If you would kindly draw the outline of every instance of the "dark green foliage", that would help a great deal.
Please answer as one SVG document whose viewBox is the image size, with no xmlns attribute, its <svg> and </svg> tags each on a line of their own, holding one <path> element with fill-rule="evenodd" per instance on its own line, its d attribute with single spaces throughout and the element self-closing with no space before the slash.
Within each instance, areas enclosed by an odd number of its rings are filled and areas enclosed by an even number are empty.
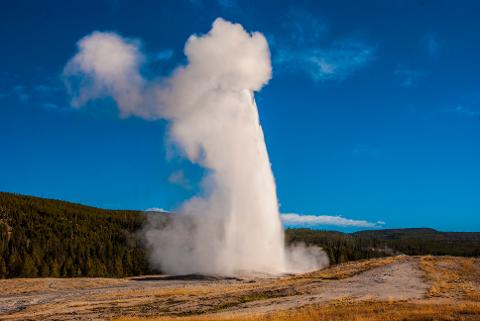
<svg viewBox="0 0 480 321">
<path fill-rule="evenodd" d="M 417 229 L 398 229 L 363 231 L 347 234 L 339 232 L 302 229 L 290 229 L 286 231 L 287 242 L 292 243 L 299 242 L 303 242 L 320 246 L 326 251 L 332 264 L 336 264 L 353 260 L 393 255 L 397 254 L 418 255 L 450 255 L 457 256 L 476 257 L 480 256 L 480 233 L 476 232 L 467 233 L 465 232 L 440 232 L 433 229 L 421 228 Z"/>
<path fill-rule="evenodd" d="M 149 273 L 145 252 L 137 233 L 144 221 L 144 212 L 130 211 L 116 211 L 99 209 L 66 202 L 5 193 L 0 193 L 0 278 L 11 277 L 47 277 L 101 276 L 116 277 Z"/>
<path fill-rule="evenodd" d="M 332 231 L 325 231 L 305 229 L 287 229 L 286 234 L 287 243 L 297 243 L 301 242 L 310 245 L 316 245 L 322 247 L 329 257 L 331 264 L 336 264 L 354 260 L 364 259 L 387 256 L 395 254 L 391 249 L 387 247 L 385 243 L 374 239 L 364 239 L 348 234 Z"/>
<path fill-rule="evenodd" d="M 409 229 L 395 229 L 385 230 L 363 231 L 353 233 L 354 236 L 364 239 L 379 241 L 383 242 L 396 251 L 409 255 L 450 255 L 457 256 L 476 257 L 480 256 L 480 233 L 476 232 L 442 232 L 427 228 L 411 228 Z"/>
</svg>

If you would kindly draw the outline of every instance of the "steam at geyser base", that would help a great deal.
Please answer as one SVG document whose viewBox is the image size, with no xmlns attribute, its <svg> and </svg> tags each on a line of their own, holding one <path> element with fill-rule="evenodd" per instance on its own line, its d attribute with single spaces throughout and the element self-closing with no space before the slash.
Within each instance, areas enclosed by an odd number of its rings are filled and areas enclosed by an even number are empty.
<svg viewBox="0 0 480 321">
<path fill-rule="evenodd" d="M 94 99 L 108 96 L 114 99 L 123 118 L 133 114 L 148 119 L 166 119 L 169 123 L 169 139 L 181 149 L 185 157 L 207 169 L 208 174 L 202 180 L 203 194 L 186 201 L 167 223 L 157 221 L 152 213 L 144 230 L 150 251 L 151 264 L 167 273 L 178 274 L 196 273 L 222 275 L 254 273 L 280 274 L 287 272 L 302 272 L 317 269 L 328 265 L 328 260 L 321 248 L 300 246 L 286 249 L 279 212 L 275 184 L 253 93 L 260 90 L 271 78 L 271 65 L 269 48 L 265 38 L 260 32 L 247 33 L 241 25 L 231 23 L 219 18 L 214 21 L 212 28 L 207 34 L 200 36 L 192 35 L 186 43 L 184 51 L 188 61 L 187 65 L 178 67 L 169 77 L 161 79 L 145 79 L 140 71 L 147 60 L 141 52 L 139 41 L 125 38 L 113 33 L 95 32 L 78 41 L 78 51 L 64 69 L 65 82 L 73 97 L 72 104 L 76 108 Z"/>
</svg>

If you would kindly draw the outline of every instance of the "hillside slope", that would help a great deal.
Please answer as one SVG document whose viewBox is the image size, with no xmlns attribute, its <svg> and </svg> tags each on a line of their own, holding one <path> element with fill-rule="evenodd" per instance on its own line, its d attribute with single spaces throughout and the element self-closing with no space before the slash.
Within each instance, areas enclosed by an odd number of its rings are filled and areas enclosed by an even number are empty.
<svg viewBox="0 0 480 321">
<path fill-rule="evenodd" d="M 105 210 L 66 202 L 0 192 L 0 277 L 67 276 L 113 276 L 117 277 L 147 273 L 148 269 L 145 258 L 145 252 L 135 231 L 141 228 L 144 218 L 142 212 Z"/>
<path fill-rule="evenodd" d="M 410 255 L 424 255 L 428 254 L 435 255 L 449 255 L 475 257 L 480 256 L 480 233 L 476 232 L 443 232 L 428 228 L 409 228 L 405 229 L 390 229 L 382 230 L 360 231 L 352 234 L 360 238 L 385 242 L 391 248 L 399 252 Z"/>
</svg>

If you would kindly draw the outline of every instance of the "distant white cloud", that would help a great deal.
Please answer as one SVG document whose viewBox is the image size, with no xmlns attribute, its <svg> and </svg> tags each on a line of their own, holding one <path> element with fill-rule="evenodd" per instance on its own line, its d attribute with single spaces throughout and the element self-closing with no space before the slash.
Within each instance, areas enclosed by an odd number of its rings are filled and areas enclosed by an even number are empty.
<svg viewBox="0 0 480 321">
<path fill-rule="evenodd" d="M 437 35 L 436 35 L 432 33 L 428 33 L 422 40 L 422 47 L 424 47 L 428 55 L 432 58 L 436 58 L 439 56 L 441 48 L 441 43 Z"/>
<path fill-rule="evenodd" d="M 387 223 L 383 221 L 371 222 L 364 220 L 359 220 L 349 219 L 339 215 L 334 216 L 328 215 L 305 215 L 294 213 L 285 213 L 281 215 L 281 220 L 285 226 L 306 227 L 331 226 L 347 227 L 370 228 L 380 228 Z M 145 210 L 147 212 L 156 212 L 171 213 L 170 211 L 162 208 L 153 207 Z"/>
<path fill-rule="evenodd" d="M 59 108 L 59 106 L 57 104 L 49 102 L 45 102 L 41 104 L 41 106 L 47 109 L 54 110 Z"/>
<path fill-rule="evenodd" d="M 33 87 L 33 90 L 37 93 L 45 95 L 51 94 L 57 92 L 62 90 L 59 87 L 55 86 L 42 84 L 38 84 Z"/>
<path fill-rule="evenodd" d="M 318 215 L 304 215 L 293 213 L 286 213 L 281 215 L 282 222 L 287 226 L 302 226 L 307 227 L 327 225 L 330 226 L 351 227 L 372 228 L 379 228 L 386 223 L 383 221 L 371 222 L 364 220 L 359 220 L 349 219 L 342 216 Z"/>
<path fill-rule="evenodd" d="M 234 0 L 215 0 L 213 2 L 223 9 L 230 9 L 234 8 L 238 6 L 237 2 Z M 206 0 L 190 0 L 190 3 L 197 6 L 202 6 L 208 1 Z"/>
<path fill-rule="evenodd" d="M 147 212 L 156 212 L 165 213 L 169 213 L 171 212 L 162 208 L 152 207 L 154 208 L 149 208 L 144 211 Z"/>
<path fill-rule="evenodd" d="M 337 39 L 332 41 L 328 41 L 328 28 L 326 23 L 320 18 L 304 11 L 291 10 L 282 28 L 280 33 L 271 35 L 269 41 L 272 47 L 273 61 L 278 72 L 300 72 L 306 74 L 315 81 L 320 82 L 328 80 L 342 80 L 348 77 L 355 71 L 366 65 L 373 60 L 375 48 L 358 38 L 354 37 Z"/>
<path fill-rule="evenodd" d="M 282 36 L 286 36 L 288 41 L 297 45 L 310 45 L 317 46 L 319 41 L 326 37 L 328 30 L 326 23 L 322 18 L 314 15 L 307 11 L 295 9 L 291 9 L 286 19 L 282 25 Z"/>
<path fill-rule="evenodd" d="M 469 107 L 461 105 L 456 106 L 451 108 L 444 108 L 440 110 L 441 112 L 452 113 L 461 114 L 469 117 L 473 117 L 477 118 L 480 117 L 480 110 L 473 109 Z"/>
<path fill-rule="evenodd" d="M 367 45 L 361 42 L 349 40 L 336 43 L 330 47 L 325 48 L 304 49 L 280 50 L 275 58 L 275 62 L 288 70 L 306 72 L 314 81 L 337 80 L 342 80 L 349 76 L 353 72 L 369 63 L 373 59 L 374 48 Z"/>
<path fill-rule="evenodd" d="M 235 0 L 216 0 L 217 4 L 221 7 L 225 9 L 229 9 L 233 8 L 237 6 L 237 4 Z"/>
<path fill-rule="evenodd" d="M 190 183 L 186 177 L 183 170 L 178 170 L 176 171 L 175 171 L 169 176 L 168 181 L 171 183 L 182 187 L 188 189 L 190 188 Z"/>
<path fill-rule="evenodd" d="M 395 74 L 401 81 L 403 86 L 409 87 L 413 87 L 417 85 L 420 79 L 426 76 L 428 74 L 424 71 L 410 68 L 403 65 L 399 65 L 395 70 Z"/>
<path fill-rule="evenodd" d="M 17 85 L 19 86 L 14 87 L 12 92 L 14 96 L 16 96 L 19 100 L 20 102 L 24 103 L 28 101 L 30 97 L 30 96 L 27 92 L 25 87 L 21 85 Z"/>
<path fill-rule="evenodd" d="M 59 106 L 62 105 L 62 99 L 65 93 L 58 87 L 50 85 L 44 85 L 42 84 L 27 86 L 20 84 L 0 93 L 0 99 L 12 98 L 17 100 L 22 103 L 29 103 L 32 105 L 43 108 L 47 110 L 58 110 L 63 109 Z M 62 108 L 65 109 L 71 109 L 69 108 Z"/>
</svg>

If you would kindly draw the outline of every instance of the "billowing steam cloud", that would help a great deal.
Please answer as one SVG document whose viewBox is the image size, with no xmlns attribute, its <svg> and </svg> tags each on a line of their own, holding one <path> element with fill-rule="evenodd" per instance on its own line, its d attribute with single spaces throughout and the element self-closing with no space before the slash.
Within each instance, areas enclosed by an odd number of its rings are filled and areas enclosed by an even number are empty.
<svg viewBox="0 0 480 321">
<path fill-rule="evenodd" d="M 163 118 L 169 120 L 171 140 L 180 146 L 189 160 L 206 168 L 209 172 L 202 182 L 204 189 L 202 194 L 187 201 L 168 222 L 156 220 L 155 214 L 150 215 L 150 222 L 145 231 L 151 250 L 151 260 L 154 265 L 169 273 L 203 273 L 224 275 L 255 272 L 272 273 L 297 272 L 316 269 L 329 263 L 321 249 L 301 247 L 286 250 L 278 207 L 275 184 L 253 93 L 261 89 L 271 78 L 270 52 L 265 37 L 259 32 L 248 34 L 241 25 L 217 19 L 208 33 L 202 36 L 190 36 L 184 50 L 189 64 L 177 68 L 169 78 L 148 81 L 140 73 L 143 57 L 137 41 L 126 39 L 112 33 L 96 32 L 78 41 L 79 52 L 69 61 L 64 71 L 67 83 L 73 95 L 73 106 L 79 106 L 99 97 L 110 96 L 116 101 L 122 116 L 135 115 L 150 119 Z"/>
</svg>

